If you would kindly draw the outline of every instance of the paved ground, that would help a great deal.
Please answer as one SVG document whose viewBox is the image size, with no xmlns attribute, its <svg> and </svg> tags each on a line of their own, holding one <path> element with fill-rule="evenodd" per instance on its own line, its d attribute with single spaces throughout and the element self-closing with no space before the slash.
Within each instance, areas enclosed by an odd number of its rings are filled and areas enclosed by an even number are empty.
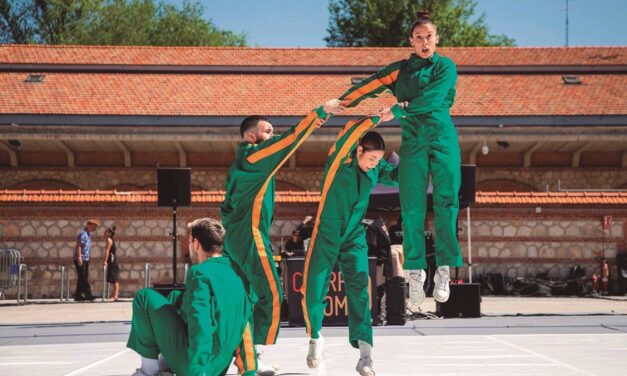
<svg viewBox="0 0 627 376">
<path fill-rule="evenodd" d="M 0 324 L 45 323 L 65 323 L 115 321 L 129 321 L 131 317 L 131 300 L 127 299 L 119 302 L 101 302 L 100 298 L 91 303 L 76 303 L 72 302 L 60 304 L 58 299 L 30 301 L 27 305 L 17 305 L 15 300 L 0 300 Z M 627 297 L 589 298 L 550 297 L 546 298 L 512 297 L 500 297 L 489 296 L 482 297 L 481 308 L 481 314 L 490 316 L 513 315 L 534 315 L 538 314 L 555 315 L 608 314 L 627 314 Z M 433 299 L 427 298 L 421 307 L 425 311 L 435 311 L 435 305 Z"/>
<path fill-rule="evenodd" d="M 621 299 L 518 298 L 483 298 L 482 312 L 489 315 L 475 319 L 453 319 L 415 320 L 402 327 L 375 327 L 375 346 L 373 354 L 377 376 L 438 375 L 623 375 L 627 366 L 627 300 Z M 130 375 L 138 365 L 139 356 L 124 347 L 129 330 L 130 303 L 34 304 L 19 307 L 4 301 L 0 306 L 0 375 Z M 280 366 L 282 375 L 305 375 L 332 376 L 355 375 L 354 368 L 359 354 L 347 344 L 347 330 L 343 328 L 325 328 L 322 333 L 326 338 L 325 364 L 316 370 L 309 370 L 305 363 L 307 339 L 303 328 L 283 328 L 277 346 L 267 348 L 263 358 Z M 429 311 L 429 303 L 422 307 Z M 228 374 L 235 374 L 232 368 Z"/>
</svg>

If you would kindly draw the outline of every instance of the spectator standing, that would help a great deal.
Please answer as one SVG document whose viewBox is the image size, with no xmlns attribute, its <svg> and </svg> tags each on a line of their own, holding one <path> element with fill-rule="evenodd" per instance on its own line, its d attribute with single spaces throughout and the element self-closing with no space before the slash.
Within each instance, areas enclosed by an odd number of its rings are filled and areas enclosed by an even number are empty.
<svg viewBox="0 0 627 376">
<path fill-rule="evenodd" d="M 107 268 L 107 282 L 113 284 L 114 290 L 111 298 L 114 302 L 119 300 L 119 266 L 115 241 L 114 239 L 116 226 L 112 226 L 105 229 L 105 236 L 106 240 L 105 251 L 104 264 Z"/>
<path fill-rule="evenodd" d="M 89 282 L 89 266 L 92 238 L 92 234 L 100 223 L 94 219 L 89 219 L 86 224 L 83 230 L 79 231 L 73 256 L 73 260 L 77 273 L 77 283 L 74 298 L 75 301 L 83 301 L 87 300 L 92 301 L 96 298 L 91 294 L 91 288 Z"/>
</svg>

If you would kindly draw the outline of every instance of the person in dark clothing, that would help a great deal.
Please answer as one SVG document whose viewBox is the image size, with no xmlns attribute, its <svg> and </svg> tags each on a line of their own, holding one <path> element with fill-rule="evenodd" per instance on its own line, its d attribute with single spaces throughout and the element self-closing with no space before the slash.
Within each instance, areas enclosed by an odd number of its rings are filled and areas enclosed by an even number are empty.
<svg viewBox="0 0 627 376">
<path fill-rule="evenodd" d="M 299 235 L 300 233 L 300 238 L 303 240 L 310 239 L 311 237 L 314 225 L 314 217 L 312 216 L 306 216 L 298 227 Z"/>
<path fill-rule="evenodd" d="M 96 298 L 91 294 L 91 289 L 88 278 L 91 244 L 91 235 L 96 229 L 99 224 L 98 220 L 91 219 L 88 220 L 84 229 L 79 232 L 73 256 L 73 260 L 77 273 L 77 283 L 74 298 L 75 301 L 83 301 L 87 300 L 92 301 Z"/>
<path fill-rule="evenodd" d="M 382 309 L 382 299 L 385 293 L 386 285 L 387 281 L 393 276 L 391 260 L 391 246 L 389 234 L 384 221 L 380 215 L 371 224 L 369 220 L 362 221 L 366 228 L 366 240 L 368 247 L 368 257 L 376 257 L 377 261 L 376 276 L 377 294 L 377 298 L 376 302 L 379 308 L 380 320 L 383 320 Z"/>
<path fill-rule="evenodd" d="M 392 245 L 402 245 L 403 243 L 402 217 L 400 215 L 397 222 L 397 223 L 389 227 L 389 234 L 390 240 Z"/>
<path fill-rule="evenodd" d="M 368 246 L 368 257 L 377 257 L 377 267 L 383 267 L 383 275 L 387 277 L 391 275 L 391 266 L 389 262 L 390 256 L 391 243 L 389 234 L 383 219 L 379 216 L 366 227 L 366 239 Z"/>
<path fill-rule="evenodd" d="M 106 240 L 104 264 L 107 268 L 107 282 L 114 284 L 114 290 L 111 299 L 114 301 L 118 301 L 119 297 L 119 270 L 120 272 L 116 250 L 116 246 L 114 238 L 116 227 L 112 226 L 105 229 L 105 236 Z"/>
<path fill-rule="evenodd" d="M 298 230 L 294 230 L 290 239 L 285 242 L 284 247 L 284 251 L 282 255 L 289 257 L 295 255 L 304 255 L 304 246 L 303 241 L 300 236 L 300 232 Z"/>
</svg>

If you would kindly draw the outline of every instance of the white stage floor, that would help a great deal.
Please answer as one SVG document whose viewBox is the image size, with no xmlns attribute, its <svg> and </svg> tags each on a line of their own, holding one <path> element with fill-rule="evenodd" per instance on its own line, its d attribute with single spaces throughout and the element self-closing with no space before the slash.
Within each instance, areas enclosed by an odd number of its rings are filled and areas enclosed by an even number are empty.
<svg viewBox="0 0 627 376">
<path fill-rule="evenodd" d="M 375 327 L 375 344 L 373 356 L 377 376 L 435 375 L 439 376 L 468 375 L 551 375 L 624 375 L 627 368 L 627 318 L 623 316 L 567 317 L 526 317 L 432 320 L 416 320 L 403 327 Z M 127 322 L 66 325 L 43 325 L 0 326 L 0 375 L 91 375 L 130 375 L 139 364 L 139 356 L 125 347 L 125 338 L 130 327 Z M 266 348 L 264 359 L 281 367 L 279 375 L 305 375 L 332 376 L 355 375 L 354 367 L 358 357 L 358 350 L 351 348 L 346 340 L 347 328 L 323 328 L 326 341 L 324 366 L 314 370 L 308 369 L 305 361 L 307 342 L 303 328 L 283 328 L 277 346 Z M 231 368 L 228 375 L 235 375 L 235 369 Z"/>
</svg>

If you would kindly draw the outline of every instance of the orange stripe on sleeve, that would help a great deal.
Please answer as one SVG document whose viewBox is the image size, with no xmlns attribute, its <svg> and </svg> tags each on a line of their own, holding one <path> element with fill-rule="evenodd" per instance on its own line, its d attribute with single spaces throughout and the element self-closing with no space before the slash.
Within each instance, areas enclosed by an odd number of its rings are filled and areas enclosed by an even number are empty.
<svg viewBox="0 0 627 376">
<path fill-rule="evenodd" d="M 347 132 L 356 124 L 359 122 L 357 121 L 352 120 L 348 121 L 344 127 L 338 134 L 336 141 L 340 139 Z M 336 144 L 334 143 L 330 149 L 328 155 L 329 156 L 333 154 L 335 152 L 336 148 Z"/>
<path fill-rule="evenodd" d="M 306 118 L 300 121 L 295 130 L 292 134 L 273 144 L 256 152 L 253 153 L 246 158 L 249 163 L 255 163 L 293 144 L 297 139 L 299 134 L 301 133 L 309 127 L 313 121 L 317 119 L 320 123 L 322 120 L 317 118 L 317 114 L 316 111 L 312 111 Z"/>
<path fill-rule="evenodd" d="M 374 80 L 350 93 L 346 97 L 342 98 L 342 101 L 345 105 L 349 105 L 356 100 L 371 93 L 380 87 L 384 85 L 388 85 L 396 81 L 400 70 L 395 70 L 386 76 L 382 78 Z"/>
</svg>

